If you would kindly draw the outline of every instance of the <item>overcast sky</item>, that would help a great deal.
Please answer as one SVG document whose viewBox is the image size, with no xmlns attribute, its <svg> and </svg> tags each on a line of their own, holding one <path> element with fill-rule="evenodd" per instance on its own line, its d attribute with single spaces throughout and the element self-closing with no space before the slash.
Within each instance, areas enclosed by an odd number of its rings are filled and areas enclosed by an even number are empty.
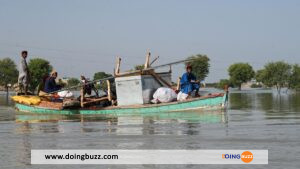
<svg viewBox="0 0 300 169">
<path fill-rule="evenodd" d="M 79 77 L 82 73 L 91 77 L 94 72 L 101 71 L 112 72 L 116 56 L 122 56 L 121 70 L 126 70 L 144 62 L 147 49 L 151 50 L 153 57 L 160 55 L 157 65 L 182 59 L 194 54 L 207 54 L 211 60 L 210 74 L 205 82 L 215 82 L 222 78 L 228 78 L 227 69 L 230 64 L 237 62 L 249 62 L 256 70 L 262 67 L 266 62 L 282 60 L 292 63 L 300 63 L 300 0 L 250 0 L 246 1 L 236 0 L 206 0 L 150 0 L 146 1 L 140 0 L 50 0 L 46 1 L 30 0 L 0 0 L 0 58 L 10 57 L 18 62 L 20 50 L 25 49 L 29 51 L 29 58 L 40 57 L 48 59 L 61 76 Z M 173 68 L 175 80 L 184 70 L 182 64 Z"/>
</svg>

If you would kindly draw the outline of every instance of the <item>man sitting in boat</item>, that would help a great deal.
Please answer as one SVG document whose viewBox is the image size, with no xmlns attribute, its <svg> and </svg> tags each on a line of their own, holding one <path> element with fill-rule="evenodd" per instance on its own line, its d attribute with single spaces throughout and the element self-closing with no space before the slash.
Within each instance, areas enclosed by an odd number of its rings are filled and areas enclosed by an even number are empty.
<svg viewBox="0 0 300 169">
<path fill-rule="evenodd" d="M 186 69 L 186 73 L 183 74 L 180 81 L 180 86 L 181 92 L 190 96 L 194 90 L 196 92 L 195 96 L 198 97 L 199 97 L 199 89 L 200 87 L 199 82 L 200 81 L 196 80 L 196 76 L 192 73 L 192 67 L 191 65 L 187 65 Z"/>
<path fill-rule="evenodd" d="M 55 92 L 56 91 L 61 90 L 62 86 L 61 85 L 57 85 L 55 79 L 57 78 L 57 74 L 58 75 L 56 71 L 52 71 L 49 77 L 46 79 L 44 88 L 44 92 L 49 93 Z"/>
</svg>

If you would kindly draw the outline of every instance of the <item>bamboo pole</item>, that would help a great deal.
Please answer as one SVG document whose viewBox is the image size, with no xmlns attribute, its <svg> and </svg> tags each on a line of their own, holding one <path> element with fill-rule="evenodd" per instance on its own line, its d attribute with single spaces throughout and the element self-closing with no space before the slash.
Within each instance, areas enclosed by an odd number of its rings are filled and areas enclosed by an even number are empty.
<svg viewBox="0 0 300 169">
<path fill-rule="evenodd" d="M 111 85 L 109 80 L 105 81 L 107 82 L 107 88 L 108 100 L 111 101 L 112 100 L 111 91 Z"/>
<path fill-rule="evenodd" d="M 81 107 L 84 107 L 84 86 L 82 86 L 80 92 L 80 103 Z"/>
<path fill-rule="evenodd" d="M 149 52 L 147 52 L 146 59 L 144 66 L 144 69 L 148 69 L 150 66 L 150 59 L 151 53 Z"/>
<path fill-rule="evenodd" d="M 159 59 L 159 56 L 157 56 L 150 64 L 150 66 Z"/>
<path fill-rule="evenodd" d="M 153 71 L 148 72 L 155 78 L 164 83 L 167 87 L 172 88 L 172 85 L 170 84 L 165 80 L 158 75 Z"/>
<path fill-rule="evenodd" d="M 117 56 L 116 64 L 116 68 L 114 73 L 116 74 L 114 75 L 118 75 L 120 72 L 120 66 L 121 58 Z"/>
<path fill-rule="evenodd" d="M 179 91 L 180 89 L 180 83 L 181 77 L 179 77 L 177 81 L 177 85 L 176 90 Z"/>
</svg>

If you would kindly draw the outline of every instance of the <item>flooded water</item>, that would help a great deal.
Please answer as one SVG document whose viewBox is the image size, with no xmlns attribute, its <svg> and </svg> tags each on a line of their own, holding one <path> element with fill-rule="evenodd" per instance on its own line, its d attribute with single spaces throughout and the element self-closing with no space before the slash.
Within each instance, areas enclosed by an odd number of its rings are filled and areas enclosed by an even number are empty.
<svg viewBox="0 0 300 169">
<path fill-rule="evenodd" d="M 278 95 L 269 90 L 250 90 L 252 91 L 230 92 L 229 109 L 225 112 L 218 111 L 210 112 L 193 112 L 185 113 L 181 112 L 171 113 L 134 114 L 125 114 L 121 116 L 106 115 L 88 116 L 27 115 L 14 112 L 11 101 L 7 102 L 3 93 L 0 98 L 0 169 L 6 169 L 23 168 L 46 169 L 63 168 L 67 169 L 92 168 L 203 168 L 273 168 L 300 168 L 300 93 Z M 269 165 L 264 165 L 142 165 L 30 165 L 30 153 L 31 149 L 269 149 Z"/>
</svg>

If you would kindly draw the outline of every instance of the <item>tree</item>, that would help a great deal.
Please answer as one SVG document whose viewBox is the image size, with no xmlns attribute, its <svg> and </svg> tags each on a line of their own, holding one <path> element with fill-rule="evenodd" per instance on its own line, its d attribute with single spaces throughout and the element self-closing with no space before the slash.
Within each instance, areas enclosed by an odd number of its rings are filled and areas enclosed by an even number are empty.
<svg viewBox="0 0 300 169">
<path fill-rule="evenodd" d="M 201 81 L 205 79 L 209 73 L 210 64 L 209 63 L 210 59 L 205 55 L 204 55 L 199 54 L 188 57 L 187 59 L 192 59 L 192 61 L 189 61 L 185 63 L 186 67 L 187 65 L 191 65 L 194 73 L 197 79 Z"/>
<path fill-rule="evenodd" d="M 226 79 L 221 79 L 218 84 L 217 87 L 221 89 L 224 89 L 226 85 L 227 87 L 228 85 L 228 87 L 233 85 L 231 84 L 230 80 Z"/>
<path fill-rule="evenodd" d="M 80 80 L 76 78 L 71 78 L 67 80 L 67 85 L 68 87 L 77 86 L 80 82 Z"/>
<path fill-rule="evenodd" d="M 29 89 L 34 93 L 34 92 L 41 81 L 46 75 L 50 75 L 48 74 L 52 71 L 52 67 L 49 62 L 49 61 L 39 58 L 35 58 L 30 60 L 28 65 L 30 76 L 30 85 Z"/>
<path fill-rule="evenodd" d="M 6 90 L 8 96 L 8 91 L 9 85 L 12 85 L 17 82 L 18 76 L 18 71 L 14 62 L 14 61 L 9 58 L 5 58 L 1 60 L 0 61 L 0 85 L 4 87 Z"/>
<path fill-rule="evenodd" d="M 104 72 L 96 72 L 93 77 L 95 81 L 96 80 L 97 80 L 105 78 L 112 76 L 111 74 L 108 74 Z"/>
<path fill-rule="evenodd" d="M 93 80 L 99 80 L 105 78 L 113 76 L 110 74 L 108 74 L 104 72 L 97 72 L 95 73 L 93 78 L 95 79 Z M 106 81 L 102 81 L 101 84 L 96 86 L 98 88 L 102 88 L 100 89 L 106 90 L 107 89 L 107 85 Z"/>
<path fill-rule="evenodd" d="M 265 74 L 265 70 L 263 69 L 258 70 L 255 74 L 255 78 L 257 82 L 263 82 Z"/>
<path fill-rule="evenodd" d="M 275 86 L 277 89 L 278 93 L 280 93 L 282 87 L 287 86 L 288 86 L 290 80 L 291 74 L 291 65 L 282 61 L 277 61 L 279 62 L 271 62 L 265 65 L 264 68 L 264 69 L 261 73 L 259 80 L 261 80 L 263 84 L 269 87 L 271 87 Z"/>
<path fill-rule="evenodd" d="M 255 75 L 255 73 L 252 67 L 252 66 L 247 63 L 237 63 L 232 65 L 231 65 L 228 70 L 229 75 L 230 77 L 230 81 L 234 84 L 232 85 L 238 86 L 239 90 L 241 89 L 241 84 L 246 82 L 252 79 Z"/>
<path fill-rule="evenodd" d="M 144 64 L 140 64 L 142 65 L 136 65 L 134 68 L 134 70 L 143 70 L 144 68 Z"/>
<path fill-rule="evenodd" d="M 291 75 L 289 79 L 289 88 L 296 89 L 296 90 L 300 89 L 300 66 L 297 64 L 296 64 L 292 66 Z"/>
</svg>

